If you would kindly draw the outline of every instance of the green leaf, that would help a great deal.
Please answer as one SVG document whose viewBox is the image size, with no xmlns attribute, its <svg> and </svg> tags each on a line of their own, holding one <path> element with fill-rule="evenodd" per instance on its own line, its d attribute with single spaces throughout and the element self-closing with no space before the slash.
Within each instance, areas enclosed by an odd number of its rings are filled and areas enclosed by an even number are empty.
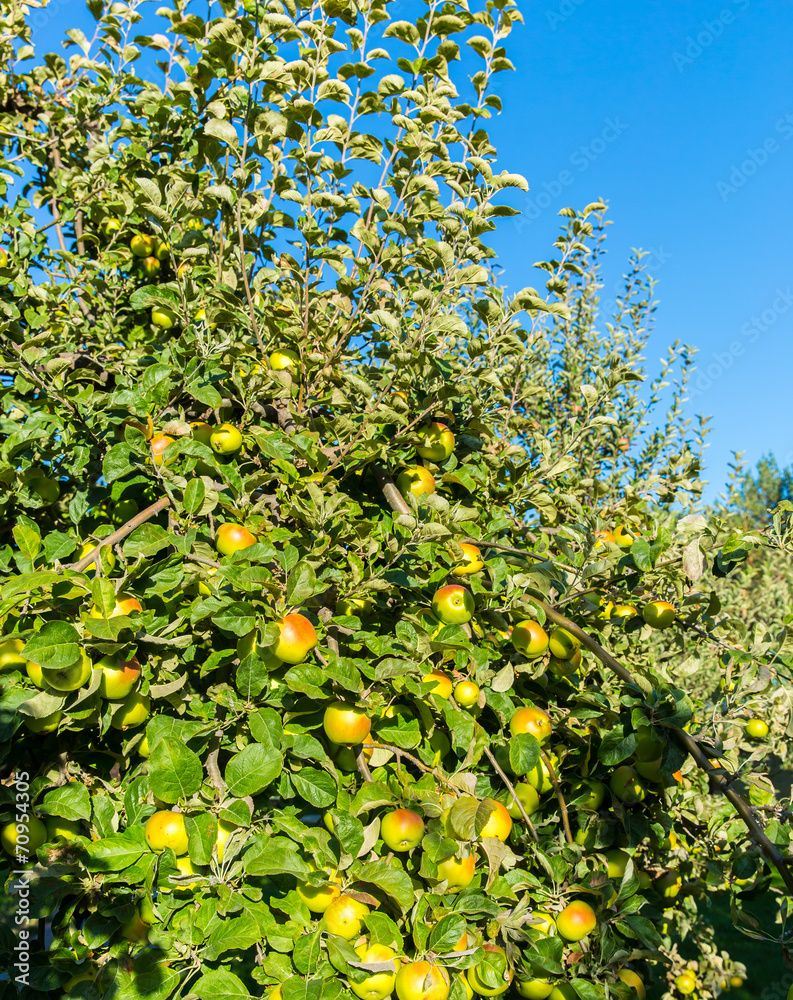
<svg viewBox="0 0 793 1000">
<path fill-rule="evenodd" d="M 315 594 L 326 589 L 326 585 L 317 581 L 314 571 L 308 563 L 302 561 L 297 563 L 289 574 L 287 585 L 287 603 L 293 606 L 300 605 Z"/>
<path fill-rule="evenodd" d="M 598 752 L 598 759 L 607 766 L 612 766 L 618 764 L 632 755 L 636 748 L 638 738 L 636 733 L 630 733 L 625 737 L 621 729 L 617 728 L 605 734 Z"/>
<path fill-rule="evenodd" d="M 183 506 L 187 514 L 195 514 L 201 510 L 206 494 L 206 488 L 203 480 L 196 478 L 190 480 L 185 490 L 183 498 Z"/>
<path fill-rule="evenodd" d="M 41 811 L 49 815 L 57 816 L 69 820 L 89 820 L 91 816 L 91 804 L 89 792 L 84 784 L 74 781 L 65 785 L 47 792 L 42 803 Z"/>
<path fill-rule="evenodd" d="M 41 535 L 36 523 L 23 514 L 18 514 L 12 532 L 15 541 L 20 551 L 25 558 L 31 561 L 35 559 L 41 548 Z"/>
<path fill-rule="evenodd" d="M 139 558 L 150 558 L 171 544 L 171 539 L 167 530 L 163 527 L 149 522 L 138 527 L 124 542 L 123 551 L 125 557 L 132 560 Z"/>
<path fill-rule="evenodd" d="M 337 792 L 335 783 L 331 775 L 324 771 L 305 767 L 299 771 L 291 774 L 291 781 L 299 795 L 318 808 L 323 808 L 335 802 Z"/>
<path fill-rule="evenodd" d="M 106 836 L 84 848 L 87 858 L 87 866 L 90 871 L 101 872 L 117 872 L 122 871 L 137 861 L 146 850 L 145 845 L 128 834 L 119 833 Z"/>
<path fill-rule="evenodd" d="M 171 804 L 194 794 L 201 786 L 203 771 L 200 759 L 195 753 L 174 737 L 167 736 L 157 741 L 152 749 L 148 764 L 149 777 L 152 793 L 163 801 Z"/>
<path fill-rule="evenodd" d="M 360 882 L 369 882 L 375 885 L 395 901 L 404 912 L 412 907 L 414 900 L 414 890 L 410 876 L 402 869 L 392 868 L 387 862 L 377 860 L 362 866 L 357 873 L 356 879 Z"/>
<path fill-rule="evenodd" d="M 204 133 L 218 139 L 235 148 L 239 145 L 239 139 L 236 130 L 232 124 L 222 119 L 212 119 L 204 126 Z"/>
<path fill-rule="evenodd" d="M 21 655 L 45 667 L 56 669 L 65 668 L 75 663 L 80 654 L 80 636 L 74 626 L 62 621 L 51 621 L 44 624 L 39 632 L 28 640 Z"/>
<path fill-rule="evenodd" d="M 432 930 L 429 940 L 429 947 L 431 951 L 440 954 L 448 953 L 457 945 L 466 929 L 466 920 L 461 914 L 449 914 L 441 918 Z"/>
<path fill-rule="evenodd" d="M 510 765 L 516 775 L 525 775 L 534 769 L 540 761 L 540 745 L 535 736 L 529 733 L 523 733 L 512 737 L 508 740 Z"/>
<path fill-rule="evenodd" d="M 256 795 L 263 790 L 281 773 L 283 758 L 269 747 L 256 743 L 246 747 L 229 761 L 226 767 L 225 776 L 229 794 L 235 797 L 240 797 Z"/>
<path fill-rule="evenodd" d="M 256 613 L 252 605 L 241 602 L 234 602 L 224 607 L 213 616 L 213 622 L 218 628 L 241 637 L 252 631 L 256 626 Z"/>
<path fill-rule="evenodd" d="M 288 874 L 298 877 L 306 877 L 310 872 L 309 867 L 296 851 L 294 841 L 281 837 L 274 837 L 259 846 L 248 851 L 244 858 L 244 868 L 247 873 L 254 876 Z"/>
</svg>

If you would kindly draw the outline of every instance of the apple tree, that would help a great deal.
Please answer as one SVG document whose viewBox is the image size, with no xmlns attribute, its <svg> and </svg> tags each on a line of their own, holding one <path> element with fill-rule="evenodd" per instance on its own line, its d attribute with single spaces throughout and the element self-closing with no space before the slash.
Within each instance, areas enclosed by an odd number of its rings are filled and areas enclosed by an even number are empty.
<svg viewBox="0 0 793 1000">
<path fill-rule="evenodd" d="M 123 1000 L 265 996 L 278 1000 L 469 1000 L 511 993 L 532 1000 L 718 995 L 745 975 L 701 917 L 711 898 L 729 899 L 736 921 L 752 935 L 772 935 L 750 913 L 757 894 L 790 892 L 788 805 L 764 773 L 768 753 L 783 754 L 789 723 L 786 622 L 736 583 L 748 555 L 788 544 L 781 511 L 776 537 L 699 505 L 704 422 L 691 423 L 684 405 L 693 352 L 675 343 L 655 374 L 642 361 L 656 306 L 643 255 L 632 260 L 613 316 L 600 310 L 606 205 L 564 210 L 560 234 L 533 287 L 509 294 L 500 286 L 490 237 L 524 178 L 498 169 L 486 122 L 502 108 L 493 83 L 510 65 L 503 43 L 521 16 L 510 0 L 468 4 L 338 0 L 302 7 L 289 0 L 176 1 L 151 15 L 139 4 L 88 2 L 93 30 L 67 29 L 64 53 L 39 54 L 32 42 L 33 4 L 6 4 L 0 34 L 0 204 L 1 758 L 0 825 L 10 903 L 21 901 L 20 869 L 35 938 L 24 976 L 9 963 L 10 990 Z M 18 942 L 11 917 L 0 929 L 8 956 Z"/>
</svg>

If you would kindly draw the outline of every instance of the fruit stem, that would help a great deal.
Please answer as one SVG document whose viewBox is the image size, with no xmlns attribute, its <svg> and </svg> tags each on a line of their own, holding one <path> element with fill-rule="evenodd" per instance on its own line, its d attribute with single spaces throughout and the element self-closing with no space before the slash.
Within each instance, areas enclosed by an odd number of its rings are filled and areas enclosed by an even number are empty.
<svg viewBox="0 0 793 1000">
<path fill-rule="evenodd" d="M 400 759 L 403 757 L 407 759 L 426 773 L 431 774 L 449 786 L 454 791 L 455 795 L 460 795 L 460 789 L 444 775 L 440 772 L 428 766 L 412 755 L 397 747 L 382 743 L 366 743 L 361 745 L 361 750 L 368 749 L 384 749 L 393 753 Z"/>
</svg>

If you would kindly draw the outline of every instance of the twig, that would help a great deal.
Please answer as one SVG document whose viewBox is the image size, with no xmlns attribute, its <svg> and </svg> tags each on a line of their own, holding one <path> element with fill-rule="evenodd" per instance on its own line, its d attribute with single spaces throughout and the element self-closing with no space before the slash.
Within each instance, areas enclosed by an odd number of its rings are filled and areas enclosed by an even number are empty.
<svg viewBox="0 0 793 1000">
<path fill-rule="evenodd" d="M 365 757 L 364 746 L 360 745 L 354 749 L 357 750 L 356 757 L 356 764 L 359 771 L 365 782 L 372 782 L 373 779 Z"/>
<path fill-rule="evenodd" d="M 404 757 L 410 761 L 426 773 L 431 774 L 448 785 L 454 790 L 455 794 L 459 795 L 460 789 L 444 775 L 436 770 L 426 765 L 414 756 L 403 750 L 394 746 L 382 743 L 366 743 L 361 745 L 361 749 L 384 749 L 393 753 L 400 759 Z"/>
<path fill-rule="evenodd" d="M 510 793 L 514 802 L 518 807 L 534 841 L 539 843 L 539 839 L 535 828 L 522 802 L 517 795 L 513 784 L 498 763 L 495 757 L 486 745 L 484 751 L 486 755 L 506 786 Z"/>
<path fill-rule="evenodd" d="M 541 749 L 540 754 L 543 763 L 547 769 L 556 793 L 560 808 L 566 839 L 569 845 L 574 842 L 570 826 L 567 806 L 555 770 L 548 754 Z"/>
<path fill-rule="evenodd" d="M 158 514 L 171 504 L 169 497 L 164 497 L 139 513 L 110 535 L 100 541 L 96 547 L 75 563 L 63 567 L 80 573 L 92 563 L 100 566 L 100 553 L 102 548 L 108 545 L 112 545 L 124 539 L 139 526 Z"/>
<path fill-rule="evenodd" d="M 208 748 L 209 752 L 205 764 L 206 769 L 209 780 L 212 785 L 221 796 L 224 793 L 227 786 L 221 774 L 218 764 L 218 759 L 222 738 L 222 729 L 218 729 L 213 735 L 210 741 Z"/>
</svg>

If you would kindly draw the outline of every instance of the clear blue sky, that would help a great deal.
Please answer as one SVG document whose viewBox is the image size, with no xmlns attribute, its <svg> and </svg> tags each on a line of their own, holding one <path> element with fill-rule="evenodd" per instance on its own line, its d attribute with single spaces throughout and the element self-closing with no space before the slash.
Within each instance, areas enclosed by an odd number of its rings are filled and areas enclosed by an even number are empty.
<svg viewBox="0 0 793 1000">
<path fill-rule="evenodd" d="M 561 206 L 581 207 L 601 196 L 610 203 L 608 297 L 633 246 L 656 251 L 659 310 L 647 360 L 656 360 L 675 338 L 699 347 L 699 373 L 691 411 L 714 415 L 707 458 L 708 497 L 716 496 L 726 479 L 731 450 L 744 451 L 750 464 L 771 450 L 781 464 L 793 463 L 793 249 L 793 60 L 789 57 L 793 29 L 793 3 L 786 0 L 539 0 L 522 5 L 525 22 L 506 43 L 517 72 L 500 76 L 499 89 L 505 108 L 491 129 L 504 168 L 525 174 L 531 189 L 512 203 L 527 210 L 526 220 L 505 220 L 495 241 L 510 289 L 538 282 L 530 264 L 549 255 Z"/>
<path fill-rule="evenodd" d="M 531 263 L 551 255 L 560 207 L 581 207 L 601 196 L 611 204 L 606 297 L 611 299 L 632 247 L 653 250 L 660 305 L 647 359 L 652 363 L 678 338 L 701 350 L 690 411 L 714 415 L 707 459 L 710 499 L 724 486 L 731 450 L 744 451 L 751 466 L 770 450 L 783 466 L 793 462 L 791 373 L 793 369 L 793 94 L 793 2 L 786 0 L 529 0 L 521 5 L 525 20 L 506 42 L 516 72 L 497 77 L 505 112 L 490 122 L 502 169 L 523 173 L 531 190 L 510 200 L 526 214 L 521 218 L 502 220 L 494 241 L 510 290 L 541 282 Z M 38 54 L 58 48 L 65 28 L 92 24 L 80 0 L 55 0 L 48 12 L 32 12 Z M 155 28 L 150 19 L 157 5 L 148 3 L 140 31 Z"/>
</svg>

